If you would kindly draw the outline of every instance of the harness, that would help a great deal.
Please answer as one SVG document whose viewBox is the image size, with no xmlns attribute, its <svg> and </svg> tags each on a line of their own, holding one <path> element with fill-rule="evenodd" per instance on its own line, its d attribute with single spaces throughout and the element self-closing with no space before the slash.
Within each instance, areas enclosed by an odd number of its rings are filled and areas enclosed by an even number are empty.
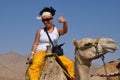
<svg viewBox="0 0 120 80">
<path fill-rule="evenodd" d="M 84 65 L 89 66 L 91 65 L 85 63 L 81 61 L 78 54 L 76 54 L 78 50 L 83 51 L 90 48 L 95 47 L 95 45 L 90 43 L 86 44 L 86 45 L 79 48 L 77 48 L 75 49 L 76 53 L 75 51 L 76 56 L 75 54 L 75 59 L 80 65 Z"/>
<path fill-rule="evenodd" d="M 100 53 L 98 49 L 98 43 L 100 39 L 101 38 L 97 38 L 94 44 L 92 43 L 88 43 L 81 47 L 75 49 L 76 53 L 75 51 L 76 54 L 78 50 L 83 51 L 88 49 L 94 47 L 96 51 L 96 54 L 99 54 Z M 79 56 L 75 55 L 75 60 L 77 60 L 79 64 L 90 66 L 91 65 L 86 64 L 81 61 L 80 62 Z"/>
<path fill-rule="evenodd" d="M 98 45 L 100 38 L 101 37 L 97 38 L 94 44 L 90 43 L 86 44 L 83 46 L 79 48 L 76 48 L 75 52 L 77 50 L 81 50 L 81 51 L 94 47 L 96 51 L 96 55 L 98 55 L 100 53 L 98 49 Z M 107 74 L 107 71 L 105 65 L 105 60 L 104 62 L 105 58 L 103 54 L 101 57 L 101 61 L 102 60 L 104 66 L 105 74 Z M 85 64 L 79 60 L 79 57 L 78 59 L 77 55 L 75 59 L 80 63 L 78 64 L 83 64 L 89 66 L 91 65 Z M 106 75 L 106 80 L 109 80 L 107 76 Z"/>
</svg>

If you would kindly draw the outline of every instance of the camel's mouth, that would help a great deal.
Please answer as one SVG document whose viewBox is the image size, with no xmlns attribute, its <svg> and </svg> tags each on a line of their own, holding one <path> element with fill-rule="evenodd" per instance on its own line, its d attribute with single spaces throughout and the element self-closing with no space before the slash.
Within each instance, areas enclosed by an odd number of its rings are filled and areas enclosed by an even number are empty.
<svg viewBox="0 0 120 80">
<path fill-rule="evenodd" d="M 104 47 L 103 50 L 104 48 L 105 52 L 111 52 L 111 53 L 115 52 L 118 48 L 119 47 Z"/>
</svg>

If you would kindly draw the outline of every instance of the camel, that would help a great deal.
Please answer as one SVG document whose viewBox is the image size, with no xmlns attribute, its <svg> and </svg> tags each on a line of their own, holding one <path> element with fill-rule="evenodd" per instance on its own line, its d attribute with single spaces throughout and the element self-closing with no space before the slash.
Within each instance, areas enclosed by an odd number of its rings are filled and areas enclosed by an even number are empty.
<svg viewBox="0 0 120 80">
<path fill-rule="evenodd" d="M 120 57 L 119 59 L 113 60 L 109 62 L 106 63 L 104 67 L 104 64 L 103 67 L 102 67 L 98 70 L 97 71 L 92 77 L 92 80 L 97 80 L 99 77 L 99 80 L 120 80 Z M 106 73 L 105 71 L 106 68 Z"/>
<path fill-rule="evenodd" d="M 50 46 L 47 46 L 47 53 L 45 58 L 44 61 L 42 68 L 42 74 L 40 75 L 40 79 L 38 80 L 72 80 L 72 79 L 68 73 L 67 72 L 67 71 L 61 61 L 56 54 L 51 52 Z"/>
<path fill-rule="evenodd" d="M 92 80 L 90 76 L 90 70 L 91 62 L 95 59 L 97 59 L 106 54 L 109 52 L 111 53 L 115 52 L 118 48 L 118 47 L 115 42 L 115 41 L 110 38 L 99 38 L 95 39 L 89 38 L 84 38 L 80 40 L 73 40 L 73 43 L 75 47 L 75 80 Z M 99 80 L 101 79 L 97 79 L 95 80 Z"/>
</svg>

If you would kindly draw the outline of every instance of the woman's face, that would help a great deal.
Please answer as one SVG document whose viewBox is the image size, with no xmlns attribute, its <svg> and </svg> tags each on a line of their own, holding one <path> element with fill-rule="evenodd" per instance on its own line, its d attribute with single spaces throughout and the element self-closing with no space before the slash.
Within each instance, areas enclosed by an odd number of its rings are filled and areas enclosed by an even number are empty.
<svg viewBox="0 0 120 80">
<path fill-rule="evenodd" d="M 50 16 L 42 16 L 42 21 L 46 27 L 49 27 L 53 25 L 52 22 L 53 22 L 53 18 Z"/>
</svg>

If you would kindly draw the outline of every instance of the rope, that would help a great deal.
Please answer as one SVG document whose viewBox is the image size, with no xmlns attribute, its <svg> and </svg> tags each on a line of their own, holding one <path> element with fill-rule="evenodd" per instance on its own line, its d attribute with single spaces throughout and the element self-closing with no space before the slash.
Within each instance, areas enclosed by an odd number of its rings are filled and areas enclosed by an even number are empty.
<svg viewBox="0 0 120 80">
<path fill-rule="evenodd" d="M 100 39 L 100 37 L 96 40 L 95 44 L 96 54 L 99 54 L 98 45 L 98 43 Z M 107 76 L 107 70 L 105 66 L 105 60 L 104 62 L 105 58 L 103 54 L 101 57 L 101 61 L 102 60 L 105 72 L 105 73 Z M 110 79 L 106 76 L 106 80 L 108 80 Z"/>
<path fill-rule="evenodd" d="M 105 58 L 103 54 L 101 57 L 101 61 L 102 60 L 105 72 L 106 76 L 107 75 L 107 70 L 105 66 L 105 61 L 104 60 Z M 109 80 L 108 76 L 105 77 L 107 78 L 105 79 Z"/>
</svg>

